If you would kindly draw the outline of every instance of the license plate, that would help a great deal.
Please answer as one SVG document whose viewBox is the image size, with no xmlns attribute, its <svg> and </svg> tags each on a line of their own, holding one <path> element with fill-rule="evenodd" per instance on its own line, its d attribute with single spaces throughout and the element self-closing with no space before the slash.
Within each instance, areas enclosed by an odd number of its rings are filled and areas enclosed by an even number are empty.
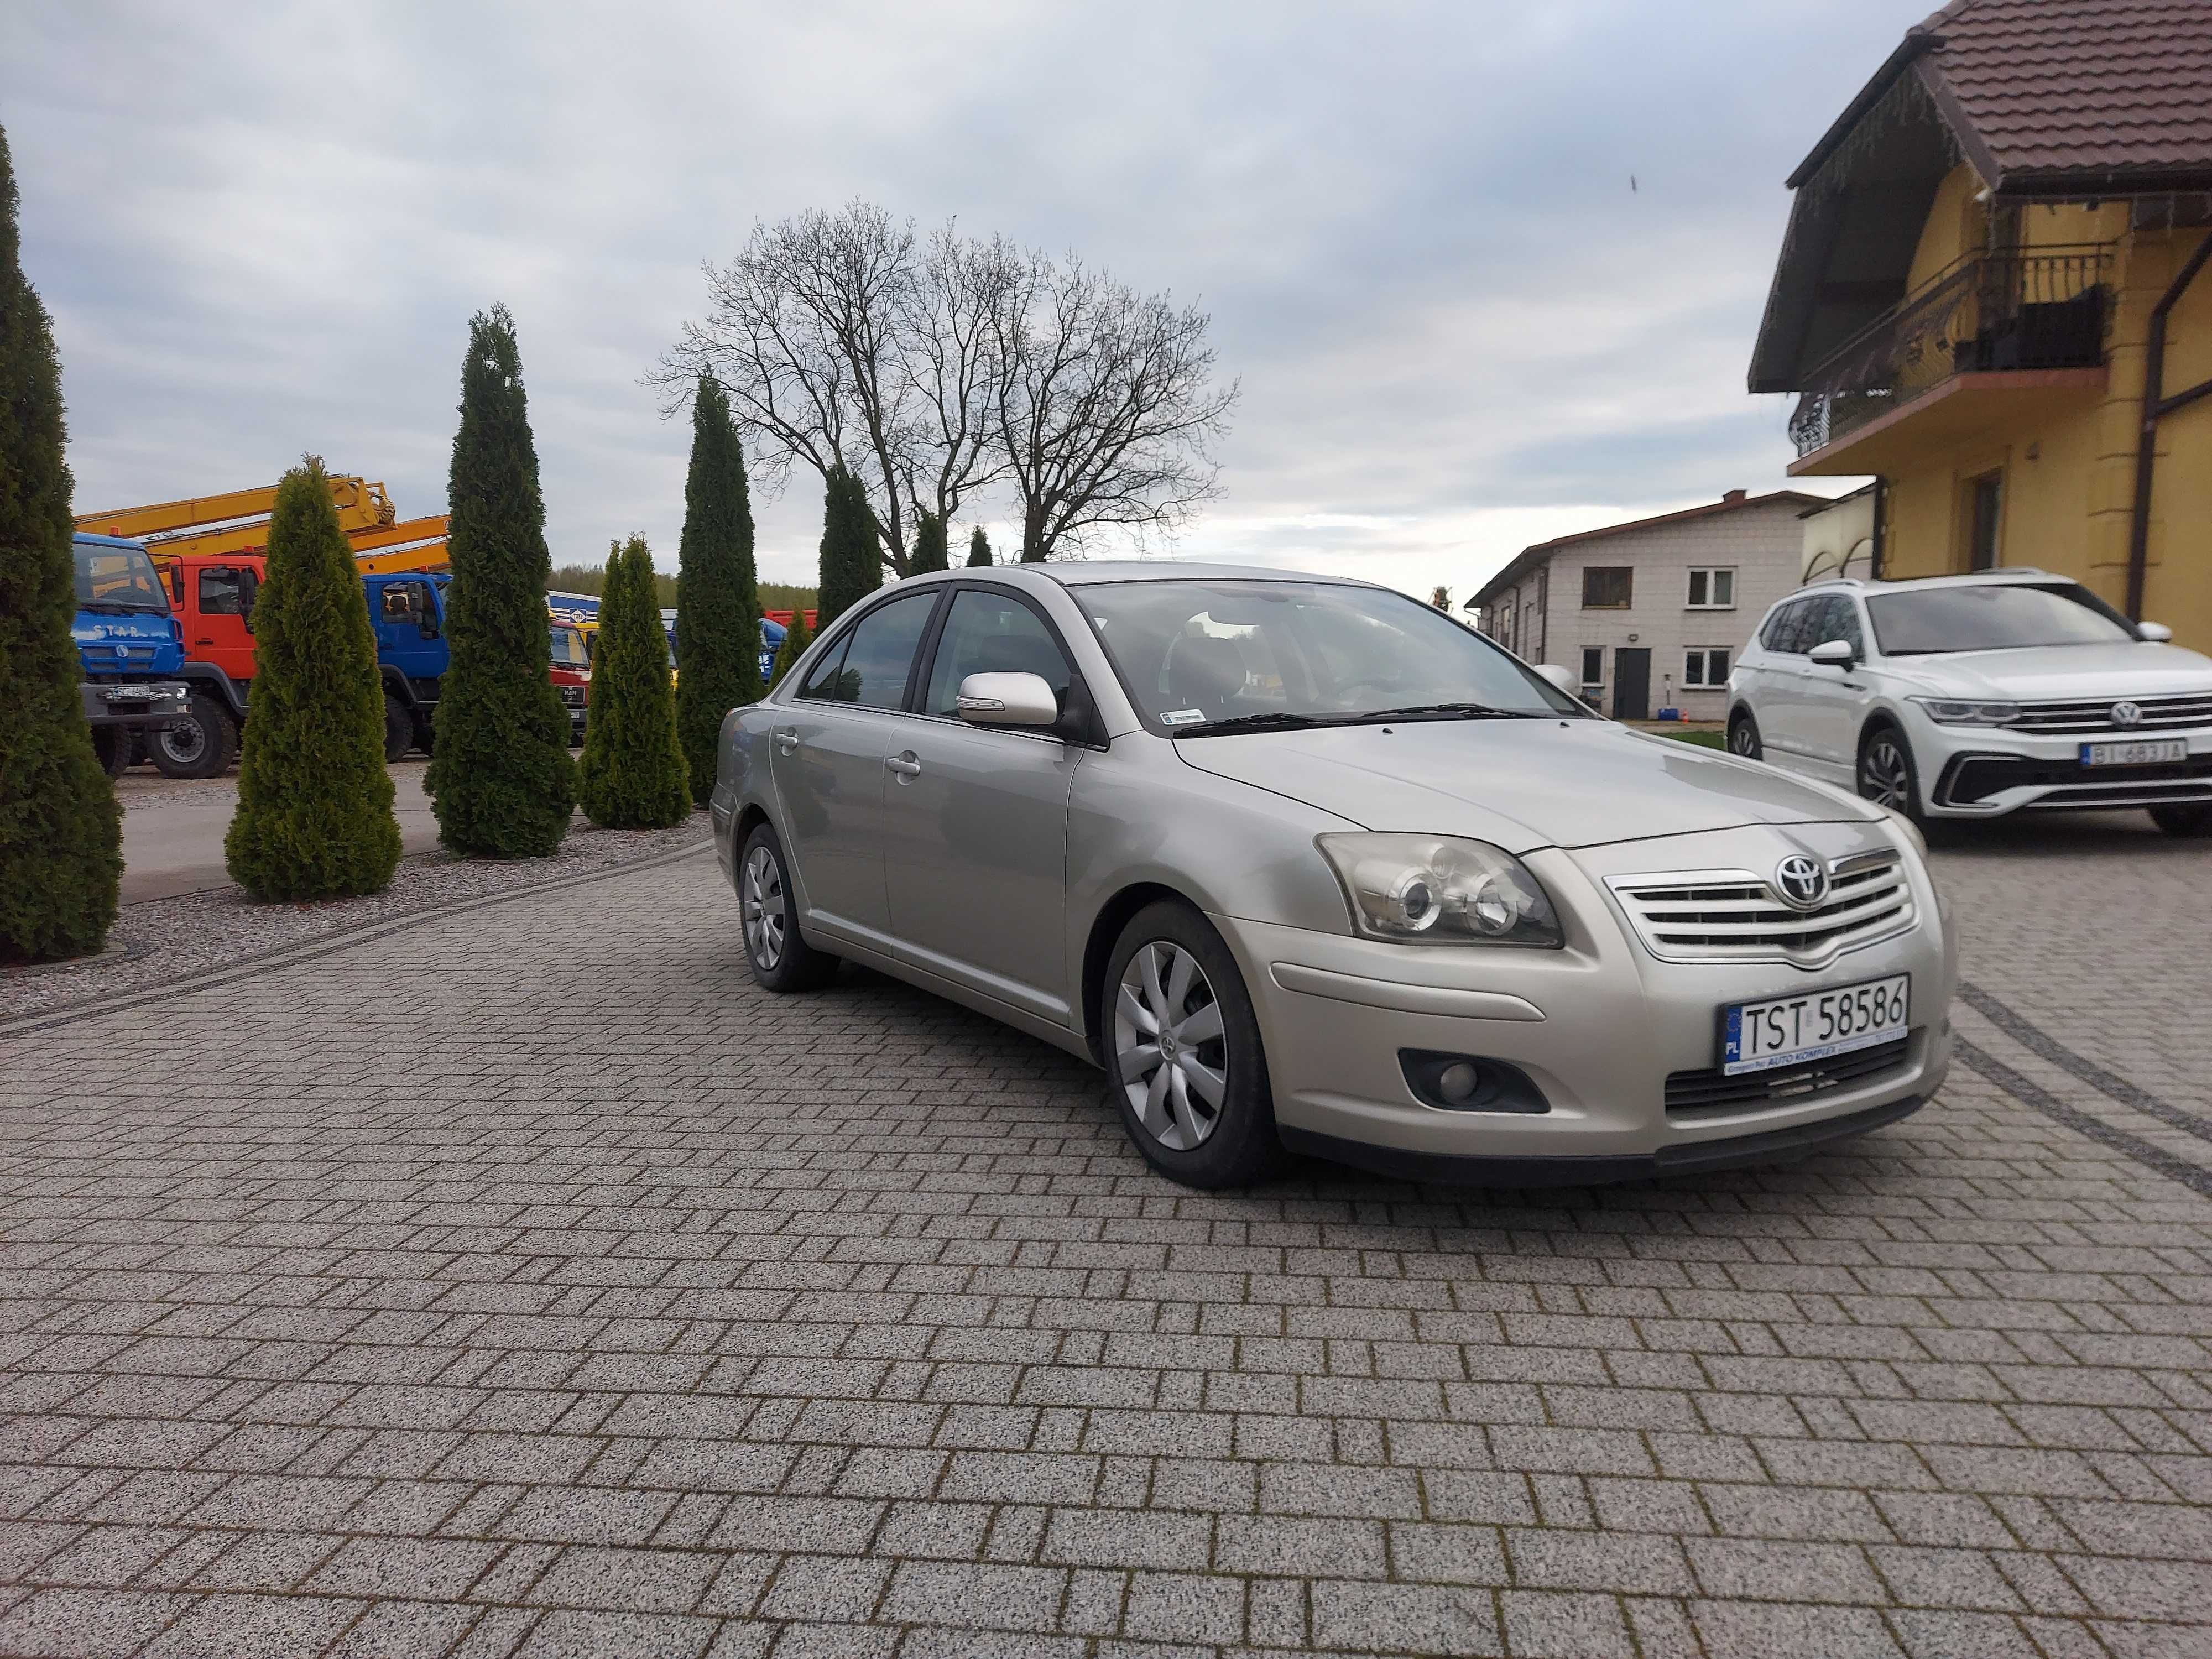
<svg viewBox="0 0 2212 1659">
<path fill-rule="evenodd" d="M 1909 975 L 1896 975 L 1785 997 L 1725 1006 L 1723 1012 L 1721 1072 L 1731 1076 L 1820 1060 L 1891 1040 L 1907 1030 L 1910 1005 Z"/>
<path fill-rule="evenodd" d="M 166 700 L 169 694 L 154 684 L 135 684 L 112 686 L 105 689 L 103 695 L 106 701 L 112 702 Z"/>
<path fill-rule="evenodd" d="M 2164 739 L 2084 743 L 2080 745 L 2080 763 L 2086 767 L 2123 766 L 2185 763 L 2188 758 L 2188 745 L 2185 739 Z"/>
</svg>

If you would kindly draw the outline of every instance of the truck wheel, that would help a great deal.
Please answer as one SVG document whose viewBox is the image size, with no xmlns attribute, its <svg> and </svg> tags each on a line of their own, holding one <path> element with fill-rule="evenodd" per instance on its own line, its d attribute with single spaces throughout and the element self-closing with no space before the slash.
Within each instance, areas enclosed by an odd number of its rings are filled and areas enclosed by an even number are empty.
<svg viewBox="0 0 2212 1659">
<path fill-rule="evenodd" d="M 384 755 L 388 763 L 398 760 L 415 744 L 415 720 L 413 711 L 387 694 L 384 705 Z"/>
<path fill-rule="evenodd" d="M 187 714 L 182 721 L 150 734 L 148 744 L 154 763 L 163 775 L 173 778 L 207 778 L 221 775 L 231 762 L 234 746 L 234 730 L 228 712 L 213 697 L 197 690 L 190 697 Z"/>
<path fill-rule="evenodd" d="M 91 732 L 96 757 L 105 772 L 112 778 L 120 777 L 136 758 L 135 734 L 131 727 L 118 726 L 94 726 Z"/>
</svg>

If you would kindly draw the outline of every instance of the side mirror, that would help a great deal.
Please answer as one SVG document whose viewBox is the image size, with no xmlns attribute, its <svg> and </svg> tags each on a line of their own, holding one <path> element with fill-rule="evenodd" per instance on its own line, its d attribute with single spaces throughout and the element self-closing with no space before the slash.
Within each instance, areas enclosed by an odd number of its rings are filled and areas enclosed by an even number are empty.
<svg viewBox="0 0 2212 1659">
<path fill-rule="evenodd" d="M 2164 643 L 2171 641 L 2173 631 L 2166 625 L 2154 622 L 2145 621 L 2136 624 L 2136 631 L 2139 639 L 2147 642 Z"/>
<path fill-rule="evenodd" d="M 1581 701 L 1581 690 L 1578 678 L 1570 670 L 1559 664 L 1538 665 L 1534 671 L 1538 676 L 1563 693 Z"/>
<path fill-rule="evenodd" d="M 1831 640 L 1814 646 L 1808 654 L 1814 665 L 1847 672 L 1857 662 L 1856 651 L 1848 641 Z"/>
<path fill-rule="evenodd" d="M 971 724 L 989 726 L 1042 727 L 1054 726 L 1060 717 L 1057 696 L 1041 676 L 1025 672 L 988 672 L 968 675 L 960 683 L 956 703 L 960 717 Z"/>
</svg>

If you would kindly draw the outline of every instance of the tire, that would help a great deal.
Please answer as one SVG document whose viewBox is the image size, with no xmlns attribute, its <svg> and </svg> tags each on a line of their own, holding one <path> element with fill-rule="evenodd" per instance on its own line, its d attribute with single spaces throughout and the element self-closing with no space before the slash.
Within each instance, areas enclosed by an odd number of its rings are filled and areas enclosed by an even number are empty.
<svg viewBox="0 0 2212 1659">
<path fill-rule="evenodd" d="M 397 761 L 406 754 L 415 743 L 415 716 L 411 709 L 387 692 L 384 703 L 384 757 L 388 763 Z"/>
<path fill-rule="evenodd" d="M 2166 834 L 2177 838 L 2195 839 L 2212 837 L 2212 804 L 2194 804 L 2149 808 L 2149 815 L 2159 829 Z"/>
<path fill-rule="evenodd" d="M 190 696 L 185 720 L 148 735 L 147 746 L 155 765 L 166 777 L 200 779 L 221 775 L 229 765 L 236 749 L 236 728 L 228 710 L 212 696 L 195 690 Z"/>
<path fill-rule="evenodd" d="M 1133 1141 L 1152 1168 L 1182 1185 L 1205 1189 L 1251 1185 L 1279 1170 L 1286 1160 L 1275 1123 L 1264 1048 L 1249 996 L 1233 957 L 1214 928 L 1188 904 L 1164 902 L 1149 905 L 1128 922 L 1109 957 L 1096 1015 L 1112 1102 Z M 1157 1042 L 1163 1012 L 1170 1012 L 1171 1048 Z"/>
<path fill-rule="evenodd" d="M 757 982 L 771 993 L 789 994 L 820 988 L 835 977 L 840 959 L 808 944 L 799 933 L 793 909 L 787 861 L 779 837 L 770 825 L 762 822 L 747 836 L 738 860 L 737 891 L 741 910 L 741 936 L 749 967 Z"/>
<path fill-rule="evenodd" d="M 1895 809 L 1918 823 L 1923 819 L 1917 773 L 1908 740 L 1899 728 L 1885 720 L 1871 724 L 1862 737 L 1856 774 L 1857 791 L 1861 797 Z"/>
<path fill-rule="evenodd" d="M 119 726 L 99 726 L 92 728 L 91 733 L 96 758 L 103 769 L 111 778 L 120 778 L 137 757 L 133 728 Z"/>
<path fill-rule="evenodd" d="M 1763 745 L 1755 717 L 1747 710 L 1739 710 L 1731 717 L 1727 732 L 1727 745 L 1729 752 L 1745 759 L 1758 760 L 1763 759 Z"/>
</svg>

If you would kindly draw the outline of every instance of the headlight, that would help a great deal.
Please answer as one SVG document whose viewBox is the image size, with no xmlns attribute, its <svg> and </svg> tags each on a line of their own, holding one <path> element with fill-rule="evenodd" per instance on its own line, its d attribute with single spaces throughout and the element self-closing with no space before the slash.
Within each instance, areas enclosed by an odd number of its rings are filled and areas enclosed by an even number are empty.
<svg viewBox="0 0 2212 1659">
<path fill-rule="evenodd" d="M 1365 936 L 1397 942 L 1462 945 L 1478 943 L 1558 948 L 1564 940 L 1553 907 L 1536 879 L 1517 860 L 1494 846 L 1468 839 L 1406 834 L 1348 833 L 1322 835 L 1316 842 L 1344 888 L 1355 930 Z"/>
<path fill-rule="evenodd" d="M 1980 702 L 1914 697 L 1910 700 L 1918 705 L 1933 720 L 1948 725 L 1997 726 L 2011 723 L 2019 718 L 2020 709 L 2018 703 L 2003 702 Z"/>
</svg>

